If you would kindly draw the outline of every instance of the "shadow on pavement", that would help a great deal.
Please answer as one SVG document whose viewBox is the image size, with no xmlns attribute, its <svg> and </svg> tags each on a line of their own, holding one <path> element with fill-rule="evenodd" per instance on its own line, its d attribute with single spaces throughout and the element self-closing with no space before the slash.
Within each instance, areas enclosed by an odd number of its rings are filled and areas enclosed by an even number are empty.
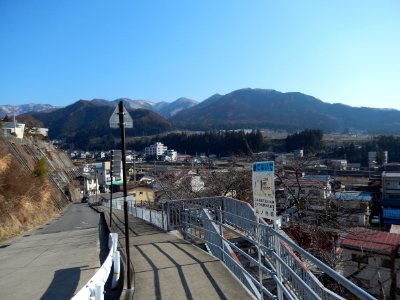
<svg viewBox="0 0 400 300">
<path fill-rule="evenodd" d="M 58 270 L 56 271 L 52 281 L 46 291 L 40 299 L 41 300 L 66 299 L 71 299 L 73 296 L 79 282 L 80 278 L 81 269 L 89 266 L 80 266 L 82 267 L 77 267 Z"/>
</svg>

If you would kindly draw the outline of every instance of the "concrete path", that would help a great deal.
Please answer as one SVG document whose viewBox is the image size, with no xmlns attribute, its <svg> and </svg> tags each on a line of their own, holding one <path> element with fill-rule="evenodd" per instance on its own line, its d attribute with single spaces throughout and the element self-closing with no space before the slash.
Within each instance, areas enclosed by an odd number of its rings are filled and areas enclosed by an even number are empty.
<svg viewBox="0 0 400 300">
<path fill-rule="evenodd" d="M 58 219 L 9 242 L 3 242 L 0 246 L 0 300 L 31 299 L 70 299 L 94 274 L 100 266 L 98 240 L 98 229 L 99 215 L 85 204 L 71 204 Z"/>
<path fill-rule="evenodd" d="M 254 299 L 248 292 L 220 261 L 194 245 L 189 243 L 170 233 L 165 233 L 153 226 L 138 218 L 129 216 L 131 262 L 133 269 L 133 299 L 175 299 Z M 120 247 L 125 248 L 123 212 L 113 209 L 113 217 L 112 232 L 119 232 Z M 104 208 L 107 224 L 109 224 L 109 210 Z M 130 298 L 125 295 L 124 299 Z"/>
</svg>

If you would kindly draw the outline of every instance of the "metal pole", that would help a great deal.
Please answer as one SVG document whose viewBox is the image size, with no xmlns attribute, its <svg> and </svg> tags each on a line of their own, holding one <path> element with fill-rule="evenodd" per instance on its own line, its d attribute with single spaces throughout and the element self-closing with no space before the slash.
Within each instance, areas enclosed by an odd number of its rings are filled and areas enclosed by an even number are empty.
<svg viewBox="0 0 400 300">
<path fill-rule="evenodd" d="M 275 234 L 275 251 L 278 257 L 279 256 L 280 257 L 281 256 L 280 245 L 279 236 Z M 276 268 L 277 276 L 280 282 L 282 282 L 282 277 L 281 262 L 278 260 L 276 260 Z M 279 300 L 282 300 L 283 298 L 283 292 L 281 287 L 279 286 L 277 286 L 277 295 Z M 278 222 L 276 215 L 275 216 L 273 222 L 273 226 L 276 232 L 278 231 L 278 226 L 277 222 Z"/>
<path fill-rule="evenodd" d="M 260 295 L 260 299 L 263 299 L 263 292 L 262 269 L 261 265 L 262 266 L 261 247 L 260 248 L 261 240 L 261 233 L 260 218 L 261 217 L 257 216 L 257 245 L 258 255 L 259 273 L 259 282 L 260 286 L 259 287 Z"/>
<path fill-rule="evenodd" d="M 122 99 L 119 103 L 119 118 L 121 137 L 121 151 L 123 168 L 122 172 L 123 176 L 124 200 L 124 211 L 125 233 L 126 248 L 127 264 L 126 266 L 127 270 L 127 288 L 131 290 L 131 283 L 130 260 L 129 237 L 128 215 L 127 192 L 127 187 L 126 164 L 125 129 L 123 103 Z"/>
<path fill-rule="evenodd" d="M 114 150 L 111 150 L 110 170 L 111 183 L 110 184 L 110 231 L 112 227 L 112 208 L 113 192 L 112 187 L 113 189 L 113 166 Z"/>
<path fill-rule="evenodd" d="M 97 173 L 97 169 L 95 166 L 95 180 L 96 186 L 95 197 L 95 201 L 97 204 L 98 200 L 98 180 Z"/>
</svg>

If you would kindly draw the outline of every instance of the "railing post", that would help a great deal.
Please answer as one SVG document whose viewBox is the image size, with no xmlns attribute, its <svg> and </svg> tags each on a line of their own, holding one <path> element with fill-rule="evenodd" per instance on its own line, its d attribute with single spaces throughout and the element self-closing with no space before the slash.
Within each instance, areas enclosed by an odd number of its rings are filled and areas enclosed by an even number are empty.
<svg viewBox="0 0 400 300">
<path fill-rule="evenodd" d="M 162 217 L 162 227 L 163 231 L 166 231 L 164 221 L 164 203 L 162 203 L 161 211 Z"/>
<path fill-rule="evenodd" d="M 282 273 L 281 264 L 279 260 L 276 260 L 276 268 L 277 276 L 279 281 L 282 282 Z M 280 257 L 281 255 L 280 247 L 280 243 L 278 235 L 275 235 L 275 250 L 276 254 Z M 278 293 L 278 299 L 281 300 L 283 299 L 283 293 L 282 289 L 278 286 L 277 285 Z"/>
<path fill-rule="evenodd" d="M 97 283 L 95 286 L 95 300 L 104 300 L 104 285 L 100 283 Z"/>
<path fill-rule="evenodd" d="M 112 285 L 112 289 L 113 289 L 117 287 L 120 276 L 120 253 L 119 251 L 115 251 L 113 257 L 113 267 L 114 273 L 113 271 Z"/>
</svg>

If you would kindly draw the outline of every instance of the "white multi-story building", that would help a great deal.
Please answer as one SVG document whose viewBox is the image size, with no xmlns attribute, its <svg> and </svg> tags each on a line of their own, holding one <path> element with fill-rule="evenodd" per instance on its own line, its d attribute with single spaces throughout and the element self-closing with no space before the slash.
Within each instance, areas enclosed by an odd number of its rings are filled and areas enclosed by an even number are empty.
<svg viewBox="0 0 400 300">
<path fill-rule="evenodd" d="M 153 156 L 158 157 L 162 155 L 166 154 L 167 150 L 168 150 L 167 146 L 166 146 L 160 142 L 156 142 L 156 143 L 145 148 L 145 157 L 149 157 Z"/>
</svg>

